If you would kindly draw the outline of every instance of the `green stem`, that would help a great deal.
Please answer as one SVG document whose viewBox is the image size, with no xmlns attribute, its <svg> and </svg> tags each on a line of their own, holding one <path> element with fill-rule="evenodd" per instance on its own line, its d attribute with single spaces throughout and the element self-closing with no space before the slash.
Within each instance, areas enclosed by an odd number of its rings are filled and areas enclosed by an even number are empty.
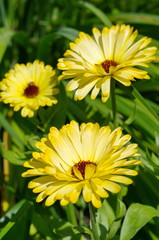
<svg viewBox="0 0 159 240">
<path fill-rule="evenodd" d="M 112 108 L 113 116 L 114 126 L 116 129 L 117 125 L 117 118 L 116 105 L 115 90 L 115 80 L 113 79 L 111 79 L 111 84 L 110 88 L 111 100 Z"/>
<path fill-rule="evenodd" d="M 74 226 L 77 226 L 77 222 L 75 214 L 75 208 L 73 204 L 71 203 L 69 203 L 66 207 L 66 211 L 68 219 Z"/>
<path fill-rule="evenodd" d="M 90 225 L 92 232 L 93 236 L 93 240 L 100 240 L 98 232 L 97 225 L 95 218 L 94 208 L 90 202 L 88 205 L 89 206 L 90 218 Z"/>
</svg>

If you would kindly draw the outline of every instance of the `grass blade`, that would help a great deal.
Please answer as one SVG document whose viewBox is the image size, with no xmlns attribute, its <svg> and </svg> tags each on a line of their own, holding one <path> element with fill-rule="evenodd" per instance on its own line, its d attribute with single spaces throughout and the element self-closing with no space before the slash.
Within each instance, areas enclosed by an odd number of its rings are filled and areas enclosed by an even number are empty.
<svg viewBox="0 0 159 240">
<path fill-rule="evenodd" d="M 157 15 L 152 14 L 138 13 L 120 13 L 122 14 L 117 14 L 113 16 L 110 16 L 111 21 L 115 22 L 120 21 L 127 23 L 131 23 L 146 24 L 154 25 L 159 26 L 159 16 Z"/>
<path fill-rule="evenodd" d="M 3 128 L 7 130 L 10 135 L 13 139 L 13 141 L 14 141 L 18 144 L 16 145 L 20 146 L 22 149 L 23 145 L 21 140 L 13 129 L 10 125 L 8 121 L 4 118 L 4 117 L 0 112 L 0 123 L 3 127 Z"/>
<path fill-rule="evenodd" d="M 0 63 L 2 59 L 9 43 L 11 39 L 14 34 L 14 31 L 11 30 L 7 28 L 0 28 Z"/>
<path fill-rule="evenodd" d="M 27 200 L 22 200 L 20 204 L 19 203 L 17 204 L 19 208 L 17 212 L 13 217 L 3 229 L 0 233 L 0 239 L 2 239 L 11 229 L 16 223 L 18 221 L 22 218 L 24 214 L 26 214 L 27 211 L 30 210 L 30 209 L 32 206 L 31 202 L 25 201 Z"/>
<path fill-rule="evenodd" d="M 111 27 L 112 25 L 112 23 L 106 15 L 107 14 L 105 14 L 98 8 L 92 4 L 88 2 L 85 2 L 81 1 L 80 4 L 80 6 L 86 7 L 87 8 L 97 16 L 103 23 L 105 25 L 108 27 Z"/>
</svg>

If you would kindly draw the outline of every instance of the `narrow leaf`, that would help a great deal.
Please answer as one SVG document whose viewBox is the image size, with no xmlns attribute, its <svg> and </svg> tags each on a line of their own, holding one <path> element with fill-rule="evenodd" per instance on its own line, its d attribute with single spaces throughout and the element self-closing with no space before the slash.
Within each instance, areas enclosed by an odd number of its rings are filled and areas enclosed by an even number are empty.
<svg viewBox="0 0 159 240">
<path fill-rule="evenodd" d="M 159 117 L 156 113 L 147 102 L 138 91 L 134 86 L 129 87 L 129 88 L 124 86 L 120 84 L 119 83 L 120 88 L 124 90 L 127 93 L 125 94 L 129 94 L 130 97 L 134 99 L 135 97 L 136 103 L 137 103 L 146 111 L 151 118 L 153 122 L 157 125 L 158 128 L 159 124 Z"/>
<path fill-rule="evenodd" d="M 0 239 L 2 239 L 13 227 L 18 221 L 20 221 L 24 214 L 25 214 L 29 211 L 32 206 L 31 202 L 25 201 L 27 200 L 22 200 L 20 205 L 18 202 L 18 206 L 19 208 L 15 215 L 13 217 L 3 229 L 0 233 Z"/>
<path fill-rule="evenodd" d="M 13 129 L 9 123 L 0 112 L 0 123 L 3 127 L 6 131 L 7 130 L 11 137 L 12 137 L 13 141 L 14 141 L 16 142 L 18 146 L 23 147 L 22 141 L 21 140 L 14 130 Z"/>
<path fill-rule="evenodd" d="M 92 4 L 88 2 L 81 1 L 80 4 L 82 6 L 87 8 L 95 14 L 107 27 L 111 27 L 112 25 L 111 21 L 109 19 L 106 15 L 105 13 L 104 13 L 98 8 Z"/>
<path fill-rule="evenodd" d="M 133 23 L 146 24 L 155 25 L 159 26 L 159 16 L 157 15 L 152 14 L 138 13 L 122 13 L 118 14 L 115 15 L 111 16 L 110 15 L 110 19 L 114 22 L 121 21 L 127 23 Z"/>
<path fill-rule="evenodd" d="M 24 161 L 20 159 L 21 158 L 17 155 L 18 154 L 14 152 L 9 150 L 8 151 L 6 150 L 2 150 L 2 154 L 4 158 L 5 158 L 11 163 L 15 165 L 21 165 L 22 166 L 24 162 Z"/>
<path fill-rule="evenodd" d="M 72 41 L 73 41 L 78 37 L 79 31 L 75 29 L 66 27 L 60 27 L 62 28 L 58 28 L 60 29 L 56 31 L 55 34 L 66 37 L 67 38 Z"/>
<path fill-rule="evenodd" d="M 0 28 L 0 63 L 2 59 L 4 54 L 11 39 L 14 34 L 14 31 L 11 30 L 7 28 Z"/>
<path fill-rule="evenodd" d="M 153 120 L 157 125 L 158 127 L 159 123 L 159 117 L 156 113 L 151 107 L 145 100 L 135 87 L 133 87 L 133 89 L 132 93 L 136 99 L 139 104 L 150 114 Z"/>
</svg>

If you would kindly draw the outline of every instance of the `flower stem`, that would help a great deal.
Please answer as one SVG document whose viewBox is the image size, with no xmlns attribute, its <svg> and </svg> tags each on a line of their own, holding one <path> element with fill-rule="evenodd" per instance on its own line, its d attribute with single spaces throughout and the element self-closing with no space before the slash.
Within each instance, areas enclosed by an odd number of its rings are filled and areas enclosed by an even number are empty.
<svg viewBox="0 0 159 240">
<path fill-rule="evenodd" d="M 75 208 L 73 204 L 71 203 L 69 203 L 66 207 L 66 213 L 69 221 L 75 226 L 77 226 L 77 222 L 75 212 Z"/>
<path fill-rule="evenodd" d="M 90 202 L 88 205 L 89 206 L 90 218 L 90 225 L 92 232 L 93 236 L 93 240 L 100 240 L 99 236 L 96 222 L 95 217 L 94 208 Z"/>
<path fill-rule="evenodd" d="M 117 125 L 117 120 L 116 105 L 115 90 L 115 80 L 113 79 L 111 79 L 111 85 L 110 89 L 111 99 L 112 108 L 113 116 L 114 126 L 116 129 Z"/>
</svg>

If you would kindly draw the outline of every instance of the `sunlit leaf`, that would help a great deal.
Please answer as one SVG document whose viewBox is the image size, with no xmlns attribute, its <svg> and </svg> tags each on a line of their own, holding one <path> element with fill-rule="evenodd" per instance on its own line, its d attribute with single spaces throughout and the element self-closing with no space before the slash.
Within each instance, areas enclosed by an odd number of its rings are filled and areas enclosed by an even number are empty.
<svg viewBox="0 0 159 240">
<path fill-rule="evenodd" d="M 132 239 L 133 235 L 134 237 L 138 231 L 148 222 L 154 217 L 159 217 L 159 212 L 154 208 L 153 207 L 140 204 L 132 204 L 127 211 L 123 224 L 121 229 L 120 240 L 128 240 Z"/>
<path fill-rule="evenodd" d="M 11 237 L 11 234 L 13 237 L 13 233 L 17 232 L 18 235 L 17 235 L 16 239 L 21 239 L 17 236 L 19 235 L 17 231 L 18 230 L 19 232 L 20 221 L 22 221 L 24 225 L 25 222 L 26 224 L 26 220 L 28 216 L 28 214 L 31 214 L 32 203 L 28 201 L 24 200 L 21 200 L 21 202 L 14 206 L 14 214 L 12 215 L 10 220 L 0 233 L 0 239 L 2 240 L 6 240 Z M 25 226 L 26 229 L 29 229 L 27 228 L 29 227 Z"/>
</svg>

